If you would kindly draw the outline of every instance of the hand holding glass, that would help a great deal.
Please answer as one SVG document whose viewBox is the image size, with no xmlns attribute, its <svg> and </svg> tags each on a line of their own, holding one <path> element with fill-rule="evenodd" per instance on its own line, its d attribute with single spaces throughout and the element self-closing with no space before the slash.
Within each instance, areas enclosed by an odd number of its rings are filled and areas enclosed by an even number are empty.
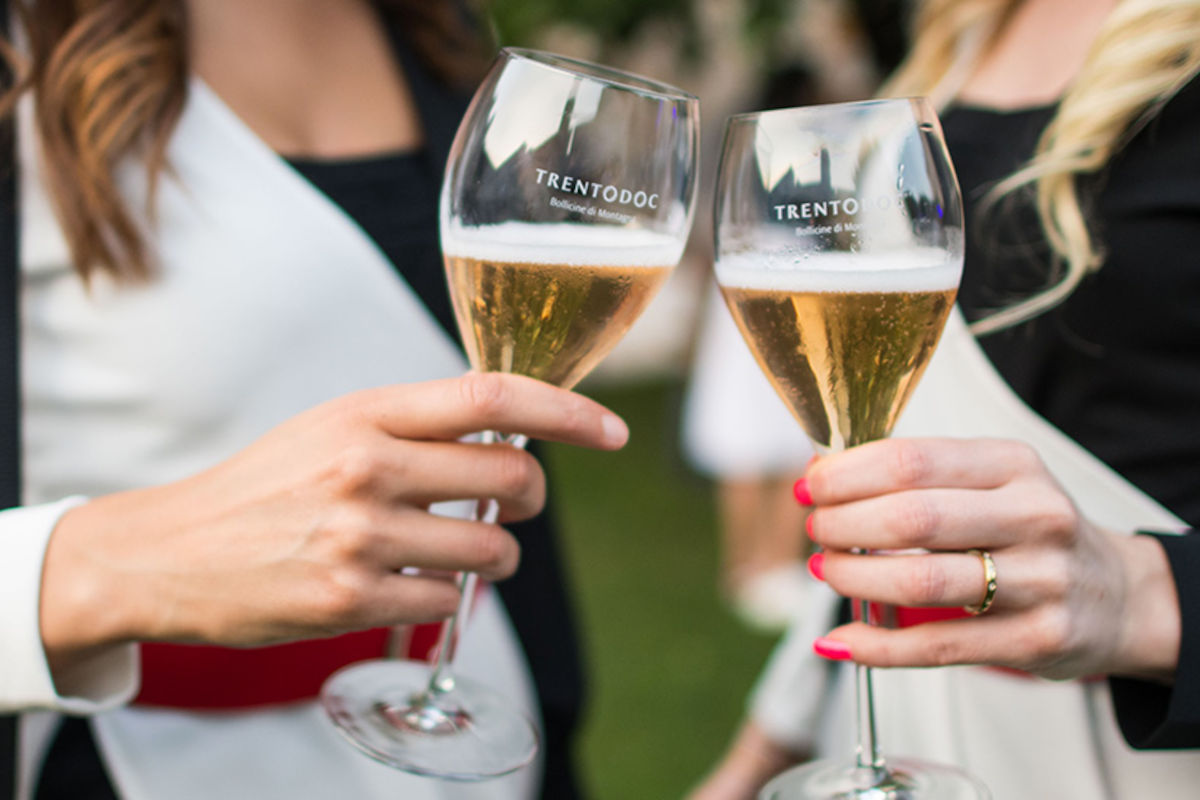
<svg viewBox="0 0 1200 800">
<path fill-rule="evenodd" d="M 762 370 L 818 448 L 826 453 L 888 436 L 936 346 L 956 295 L 963 259 L 962 211 L 958 188 L 935 114 L 923 99 L 901 99 L 800 108 L 735 116 L 728 122 L 718 177 L 715 221 L 717 278 L 728 306 Z M 878 744 L 870 668 L 857 666 L 858 753 L 852 766 L 819 761 L 780 775 L 763 790 L 762 800 L 979 800 L 990 796 L 982 785 L 957 769 L 916 762 L 886 763 Z M 855 602 L 857 616 L 869 620 L 867 604 Z"/>
<path fill-rule="evenodd" d="M 442 246 L 457 323 L 473 369 L 517 373 L 570 389 L 585 376 L 624 335 L 679 261 L 692 221 L 697 161 L 698 100 L 679 89 L 607 68 L 534 51 L 505 49 L 480 87 L 459 129 L 450 156 L 439 209 Z M 464 574 L 459 612 L 443 628 L 432 673 L 428 665 L 385 660 L 350 666 L 331 677 L 321 695 L 336 724 L 356 746 L 377 760 L 414 773 L 472 781 L 509 773 L 531 762 L 537 750 L 536 728 L 511 702 L 487 687 L 452 674 L 454 650 L 475 594 L 475 575 Z M 524 436 L 484 431 L 484 441 L 523 447 Z M 490 500 L 482 518 L 494 523 L 498 505 Z"/>
</svg>

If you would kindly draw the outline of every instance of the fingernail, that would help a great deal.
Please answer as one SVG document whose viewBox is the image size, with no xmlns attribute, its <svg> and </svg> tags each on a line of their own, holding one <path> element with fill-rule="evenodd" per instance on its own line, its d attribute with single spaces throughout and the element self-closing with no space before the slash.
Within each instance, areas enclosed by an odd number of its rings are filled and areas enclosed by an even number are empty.
<svg viewBox="0 0 1200 800">
<path fill-rule="evenodd" d="M 813 554 L 808 560 L 807 565 L 809 573 L 816 579 L 820 581 L 824 581 L 823 571 L 824 561 L 824 554 L 819 552 Z"/>
<path fill-rule="evenodd" d="M 814 514 L 809 514 L 805 521 L 805 526 L 806 532 L 809 538 L 812 539 L 814 538 Z"/>
<path fill-rule="evenodd" d="M 629 431 L 627 426 L 622 419 L 615 415 L 607 414 L 602 416 L 602 431 L 606 442 L 609 446 L 616 447 L 621 447 L 628 441 L 629 435 Z"/>
<path fill-rule="evenodd" d="M 806 478 L 800 478 L 795 483 L 793 489 L 794 496 L 798 503 L 805 506 L 813 506 L 813 499 L 809 490 Z"/>
<path fill-rule="evenodd" d="M 851 652 L 849 647 L 843 643 L 828 637 L 819 637 L 813 643 L 813 649 L 815 653 L 824 658 L 836 661 L 845 661 L 851 659 Z"/>
</svg>

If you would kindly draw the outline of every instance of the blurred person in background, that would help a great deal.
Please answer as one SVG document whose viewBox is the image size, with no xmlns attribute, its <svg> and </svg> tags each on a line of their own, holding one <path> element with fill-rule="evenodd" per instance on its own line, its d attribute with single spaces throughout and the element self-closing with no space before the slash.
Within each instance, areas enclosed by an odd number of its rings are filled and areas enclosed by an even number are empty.
<svg viewBox="0 0 1200 800">
<path fill-rule="evenodd" d="M 960 318 L 953 321 L 894 438 L 823 459 L 809 468 L 796 493 L 811 508 L 810 535 L 823 549 L 810 564 L 838 593 L 899 606 L 899 629 L 841 625 L 813 643 L 812 630 L 793 629 L 756 688 L 749 718 L 723 760 L 692 796 L 696 800 L 747 798 L 815 741 L 830 756 L 848 753 L 851 706 L 843 696 L 818 721 L 809 711 L 823 688 L 810 647 L 830 660 L 891 667 L 991 665 L 878 671 L 880 725 L 890 753 L 957 764 L 985 781 L 997 799 L 1189 796 L 1200 781 L 1200 753 L 1161 750 L 1200 747 L 1197 568 L 1200 537 L 1164 534 L 1200 525 L 1200 327 L 1196 253 L 1200 250 L 1200 3 L 1190 0 L 925 0 L 917 10 L 915 48 L 886 88 L 891 95 L 930 94 L 942 106 L 945 136 L 962 184 L 968 223 Z M 975 617 L 960 610 L 986 597 L 980 556 L 967 550 L 987 551 L 997 572 L 994 606 Z M 932 551 L 912 556 L 853 555 L 853 548 Z"/>
<path fill-rule="evenodd" d="M 569 755 L 582 686 L 568 600 L 545 516 L 511 530 L 430 514 L 431 502 L 497 497 L 503 522 L 532 517 L 544 503 L 544 479 L 532 455 L 458 442 L 468 432 L 496 428 L 611 450 L 627 435 L 619 418 L 579 396 L 514 377 L 464 377 L 439 253 L 436 209 L 442 169 L 456 125 L 494 50 L 477 19 L 457 1 L 292 0 L 83 0 L 16 4 L 16 85 L 2 107 L 17 118 L 25 507 L 0 514 L 0 710 L 19 715 L 19 800 L 275 798 L 569 798 L 577 795 Z M 456 607 L 457 591 L 442 577 L 399 574 L 410 566 L 503 578 L 514 570 L 523 549 L 520 577 L 481 594 L 455 666 L 507 694 L 541 724 L 543 752 L 535 766 L 500 780 L 471 786 L 419 778 L 377 764 L 342 742 L 312 698 L 328 673 L 353 660 L 421 650 L 410 623 L 442 619 Z"/>
</svg>

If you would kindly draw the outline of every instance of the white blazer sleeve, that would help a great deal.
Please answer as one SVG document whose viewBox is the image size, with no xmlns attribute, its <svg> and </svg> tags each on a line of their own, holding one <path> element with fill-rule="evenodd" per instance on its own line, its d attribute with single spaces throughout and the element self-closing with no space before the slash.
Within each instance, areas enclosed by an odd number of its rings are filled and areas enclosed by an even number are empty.
<svg viewBox="0 0 1200 800">
<path fill-rule="evenodd" d="M 750 697 L 748 714 L 772 741 L 796 753 L 814 750 L 817 744 L 827 708 L 833 696 L 834 664 L 816 655 L 812 649 L 812 641 L 834 627 L 841 598 L 826 585 L 814 582 L 809 588 L 808 605 L 773 652 Z"/>
<path fill-rule="evenodd" d="M 139 681 L 139 664 L 135 644 L 123 645 L 106 650 L 75 667 L 56 684 L 50 673 L 40 636 L 39 612 L 41 581 L 45 552 L 51 534 L 62 514 L 85 501 L 79 496 L 52 503 L 0 511 L 0 591 L 4 600 L 0 603 L 0 712 L 24 711 L 37 708 L 57 710 L 77 714 L 93 713 L 127 702 L 136 692 Z"/>
</svg>

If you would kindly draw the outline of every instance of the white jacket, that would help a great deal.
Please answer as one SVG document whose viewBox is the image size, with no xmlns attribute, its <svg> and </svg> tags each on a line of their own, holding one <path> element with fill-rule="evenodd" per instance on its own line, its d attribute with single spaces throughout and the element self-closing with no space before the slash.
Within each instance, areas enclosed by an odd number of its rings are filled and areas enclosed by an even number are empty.
<svg viewBox="0 0 1200 800">
<path fill-rule="evenodd" d="M 161 179 L 152 243 L 161 260 L 161 276 L 146 287 L 120 287 L 100 276 L 87 292 L 71 267 L 66 244 L 40 184 L 27 99 L 19 110 L 25 507 L 0 514 L 0 709 L 46 709 L 21 715 L 20 798 L 26 798 L 58 712 L 91 714 L 99 745 L 119 790 L 126 800 L 241 798 L 522 798 L 535 794 L 537 766 L 502 780 L 476 785 L 443 783 L 390 770 L 367 759 L 342 741 L 312 702 L 270 711 L 198 714 L 127 707 L 139 684 L 136 649 L 123 646 L 97 657 L 68 688 L 53 685 L 38 635 L 38 591 L 45 544 L 62 510 L 86 497 L 183 478 L 226 458 L 287 418 L 328 399 L 366 387 L 455 376 L 466 368 L 457 349 L 363 231 L 257 138 L 202 82 L 192 80 L 187 104 L 167 153 L 174 174 Z M 458 652 L 458 667 L 515 698 L 537 718 L 526 665 L 498 598 L 490 592 L 480 604 Z M 119 176 L 133 209 L 144 208 L 145 173 L 132 163 Z"/>
</svg>

